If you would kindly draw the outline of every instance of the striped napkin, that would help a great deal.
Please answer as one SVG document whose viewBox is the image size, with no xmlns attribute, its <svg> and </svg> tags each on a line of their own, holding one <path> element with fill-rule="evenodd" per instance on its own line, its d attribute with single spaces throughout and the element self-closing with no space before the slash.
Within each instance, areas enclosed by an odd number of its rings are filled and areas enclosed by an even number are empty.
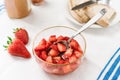
<svg viewBox="0 0 120 80">
<path fill-rule="evenodd" d="M 97 79 L 98 80 L 120 80 L 120 47 L 113 55 L 107 63 L 101 72 Z"/>
<path fill-rule="evenodd" d="M 4 2 L 3 0 L 0 0 L 0 14 L 4 12 L 5 9 Z"/>
</svg>

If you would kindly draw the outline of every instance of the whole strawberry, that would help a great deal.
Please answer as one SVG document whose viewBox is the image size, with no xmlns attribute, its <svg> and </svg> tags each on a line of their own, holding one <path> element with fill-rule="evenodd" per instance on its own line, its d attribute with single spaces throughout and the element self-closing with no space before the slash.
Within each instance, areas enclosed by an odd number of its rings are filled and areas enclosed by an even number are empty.
<svg viewBox="0 0 120 80">
<path fill-rule="evenodd" d="M 25 29 L 21 28 L 16 28 L 15 30 L 14 28 L 15 37 L 19 39 L 25 44 L 27 44 L 29 39 L 28 33 Z"/>
<path fill-rule="evenodd" d="M 7 38 L 10 40 L 7 41 L 8 45 L 9 46 L 5 46 L 3 47 L 7 48 L 8 52 L 9 53 L 14 56 L 17 56 L 25 58 L 30 58 L 31 56 L 29 52 L 22 41 L 21 40 L 16 38 L 12 41 L 13 40 L 9 37 Z"/>
</svg>

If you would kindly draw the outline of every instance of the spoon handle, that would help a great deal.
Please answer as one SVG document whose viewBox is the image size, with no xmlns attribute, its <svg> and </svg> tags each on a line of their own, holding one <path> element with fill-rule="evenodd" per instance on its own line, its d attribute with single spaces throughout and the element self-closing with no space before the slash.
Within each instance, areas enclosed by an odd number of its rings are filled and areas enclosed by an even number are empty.
<svg viewBox="0 0 120 80">
<path fill-rule="evenodd" d="M 80 33 L 86 29 L 93 24 L 103 16 L 107 11 L 104 9 L 103 8 L 100 12 L 91 19 L 84 25 L 70 38 L 73 38 Z"/>
</svg>

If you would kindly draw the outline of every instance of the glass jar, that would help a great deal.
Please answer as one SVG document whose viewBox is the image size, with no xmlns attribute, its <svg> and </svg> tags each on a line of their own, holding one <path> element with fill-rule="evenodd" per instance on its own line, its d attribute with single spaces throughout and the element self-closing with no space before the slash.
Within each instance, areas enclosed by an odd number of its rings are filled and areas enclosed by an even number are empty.
<svg viewBox="0 0 120 80">
<path fill-rule="evenodd" d="M 26 16 L 30 13 L 31 9 L 31 0 L 5 0 L 5 6 L 9 17 L 12 18 L 22 18 Z"/>
</svg>

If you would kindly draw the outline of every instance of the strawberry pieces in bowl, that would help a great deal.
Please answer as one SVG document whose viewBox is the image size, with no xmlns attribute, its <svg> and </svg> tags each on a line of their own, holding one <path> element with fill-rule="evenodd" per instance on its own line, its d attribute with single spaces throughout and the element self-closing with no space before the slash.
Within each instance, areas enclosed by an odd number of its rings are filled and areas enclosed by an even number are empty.
<svg viewBox="0 0 120 80">
<path fill-rule="evenodd" d="M 38 33 L 34 40 L 33 45 L 33 53 L 35 57 L 35 58 L 38 63 L 46 72 L 54 74 L 63 74 L 61 75 L 66 74 L 72 72 L 79 67 L 79 66 L 81 62 L 85 52 L 86 46 L 85 38 L 80 34 L 77 38 L 71 40 L 71 42 L 69 44 L 69 48 L 68 48 L 62 43 L 60 43 L 60 41 L 65 40 L 67 41 L 70 37 L 69 36 L 73 35 L 68 33 L 75 33 L 73 32 L 77 31 L 72 28 L 63 26 L 55 26 L 53 27 L 45 28 L 45 29 Z"/>
</svg>

